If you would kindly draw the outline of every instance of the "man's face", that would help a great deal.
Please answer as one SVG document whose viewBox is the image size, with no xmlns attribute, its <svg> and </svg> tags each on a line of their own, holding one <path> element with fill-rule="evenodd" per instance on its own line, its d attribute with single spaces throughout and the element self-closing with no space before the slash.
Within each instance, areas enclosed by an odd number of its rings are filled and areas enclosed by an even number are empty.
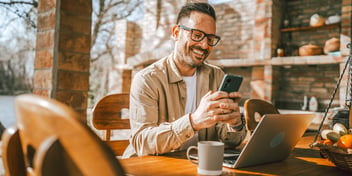
<svg viewBox="0 0 352 176">
<path fill-rule="evenodd" d="M 191 68 L 197 67 L 203 64 L 203 63 L 209 55 L 213 47 L 208 45 L 208 36 L 204 37 L 201 41 L 195 41 L 191 39 L 192 31 L 189 29 L 193 29 L 193 37 L 197 37 L 197 32 L 209 34 L 216 34 L 216 25 L 214 19 L 208 15 L 200 12 L 195 11 L 191 13 L 190 18 L 185 18 L 181 20 L 179 24 L 183 26 L 183 28 L 179 26 L 176 30 L 175 35 L 176 44 L 175 49 L 177 62 L 184 66 L 193 67 Z"/>
</svg>

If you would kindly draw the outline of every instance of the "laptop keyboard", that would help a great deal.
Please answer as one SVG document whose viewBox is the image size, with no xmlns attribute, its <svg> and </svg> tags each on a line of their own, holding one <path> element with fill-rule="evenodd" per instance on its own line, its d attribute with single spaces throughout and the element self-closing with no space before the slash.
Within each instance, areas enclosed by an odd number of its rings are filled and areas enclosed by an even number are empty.
<svg viewBox="0 0 352 176">
<path fill-rule="evenodd" d="M 228 157 L 224 158 L 224 164 L 226 164 L 233 165 L 236 161 L 239 155 L 238 156 L 230 157 Z"/>
<path fill-rule="evenodd" d="M 224 157 L 223 166 L 228 167 L 233 167 L 233 166 L 235 163 L 238 157 L 239 157 L 240 151 L 236 150 L 227 151 L 229 150 L 225 151 Z"/>
</svg>

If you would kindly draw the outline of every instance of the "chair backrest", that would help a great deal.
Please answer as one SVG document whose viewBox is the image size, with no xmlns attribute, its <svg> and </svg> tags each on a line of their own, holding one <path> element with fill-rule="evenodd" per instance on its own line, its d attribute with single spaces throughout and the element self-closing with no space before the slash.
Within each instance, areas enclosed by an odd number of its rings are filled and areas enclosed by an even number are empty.
<svg viewBox="0 0 352 176">
<path fill-rule="evenodd" d="M 251 134 L 253 132 L 262 116 L 266 114 L 279 114 L 279 113 L 278 109 L 271 104 L 271 103 L 261 99 L 247 99 L 244 104 L 244 114 L 245 116 L 247 129 L 248 129 Z M 258 117 L 257 115 L 259 114 L 260 116 Z"/>
<path fill-rule="evenodd" d="M 19 176 L 23 175 L 40 176 L 51 175 L 49 176 L 64 175 L 71 176 L 90 175 L 94 176 L 99 175 L 124 175 L 125 173 L 123 168 L 111 149 L 107 144 L 102 141 L 90 127 L 79 120 L 78 114 L 66 105 L 55 100 L 39 96 L 26 94 L 18 96 L 15 101 L 16 122 L 15 126 L 6 129 L 3 135 L 3 142 L 2 147 L 3 155 L 2 157 L 6 175 L 14 175 Z"/>
<path fill-rule="evenodd" d="M 111 94 L 103 97 L 96 103 L 92 113 L 92 123 L 94 127 L 98 130 L 103 130 L 104 132 L 103 140 L 105 140 L 113 150 L 117 156 L 121 156 L 129 144 L 128 136 L 122 140 L 111 140 L 111 135 L 113 130 L 125 130 L 130 129 L 130 125 L 129 118 L 122 119 L 122 109 L 129 109 L 129 93 L 114 93 L 116 94 Z"/>
</svg>

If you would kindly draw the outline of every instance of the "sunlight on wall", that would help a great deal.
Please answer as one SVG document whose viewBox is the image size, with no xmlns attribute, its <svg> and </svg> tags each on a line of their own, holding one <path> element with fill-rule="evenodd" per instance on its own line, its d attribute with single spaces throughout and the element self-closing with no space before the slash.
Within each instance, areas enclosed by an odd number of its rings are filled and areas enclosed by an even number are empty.
<svg viewBox="0 0 352 176">
<path fill-rule="evenodd" d="M 219 4 L 231 1 L 232 0 L 209 0 L 207 1 L 211 4 Z"/>
</svg>

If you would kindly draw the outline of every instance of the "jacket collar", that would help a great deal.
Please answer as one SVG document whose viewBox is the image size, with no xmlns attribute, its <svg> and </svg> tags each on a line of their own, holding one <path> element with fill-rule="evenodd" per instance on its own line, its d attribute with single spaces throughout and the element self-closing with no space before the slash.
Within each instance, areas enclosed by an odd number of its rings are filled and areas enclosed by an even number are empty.
<svg viewBox="0 0 352 176">
<path fill-rule="evenodd" d="M 173 56 L 174 58 L 174 54 L 173 52 L 168 56 L 167 57 L 167 67 L 168 77 L 169 83 L 175 83 L 183 80 L 182 76 L 179 71 L 174 61 Z M 197 81 L 199 78 L 203 78 L 203 77 L 208 75 L 210 71 L 210 69 L 207 65 L 207 63 L 204 63 L 203 65 L 197 68 Z"/>
</svg>

